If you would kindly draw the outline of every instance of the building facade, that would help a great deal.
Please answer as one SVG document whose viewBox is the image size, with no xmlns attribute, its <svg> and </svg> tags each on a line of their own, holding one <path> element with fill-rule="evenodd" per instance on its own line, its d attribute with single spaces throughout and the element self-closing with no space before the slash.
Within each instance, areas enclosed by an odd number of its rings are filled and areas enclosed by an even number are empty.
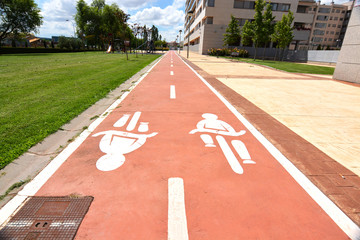
<svg viewBox="0 0 360 240">
<path fill-rule="evenodd" d="M 192 12 L 192 15 L 186 13 L 185 23 L 185 46 L 189 43 L 191 50 L 202 54 L 206 54 L 208 49 L 213 48 L 219 48 L 223 47 L 223 40 L 226 29 L 230 21 L 232 14 L 238 21 L 241 28 L 247 20 L 252 21 L 254 17 L 255 0 L 187 0 L 185 12 L 187 13 Z M 275 17 L 275 21 L 280 21 L 283 14 L 287 14 L 290 9 L 294 14 L 294 38 L 290 48 L 295 49 L 307 49 L 311 46 L 316 46 L 315 40 L 322 44 L 327 43 L 334 43 L 334 38 L 339 39 L 341 27 L 336 31 L 339 25 L 341 26 L 346 14 L 346 7 L 341 8 L 341 5 L 332 4 L 331 6 L 321 5 L 312 0 L 275 0 L 271 2 L 273 14 Z M 330 18 L 338 20 L 332 20 L 330 28 L 327 23 Z M 337 37 L 330 37 L 332 32 L 337 33 Z M 330 11 L 325 18 L 323 12 Z M 327 34 L 325 42 L 325 37 L 318 34 Z M 314 40 L 310 45 L 310 39 Z M 336 25 L 334 30 L 333 28 L 334 23 Z M 320 19 L 315 22 L 316 18 Z M 335 45 L 339 42 L 335 41 Z M 337 12 L 338 8 L 340 12 Z"/>
<path fill-rule="evenodd" d="M 349 22 L 342 47 L 340 51 L 337 63 L 333 77 L 334 79 L 352 82 L 360 83 L 360 0 L 356 0 L 353 9 Z"/>
</svg>

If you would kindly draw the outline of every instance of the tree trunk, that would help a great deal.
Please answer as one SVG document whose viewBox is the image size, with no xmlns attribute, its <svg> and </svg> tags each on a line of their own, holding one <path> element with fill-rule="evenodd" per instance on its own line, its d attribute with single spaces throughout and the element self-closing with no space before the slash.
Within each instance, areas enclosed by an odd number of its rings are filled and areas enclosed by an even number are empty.
<svg viewBox="0 0 360 240">
<path fill-rule="evenodd" d="M 278 52 L 278 48 L 276 46 L 275 54 L 274 61 L 276 61 L 277 53 Z"/>
</svg>

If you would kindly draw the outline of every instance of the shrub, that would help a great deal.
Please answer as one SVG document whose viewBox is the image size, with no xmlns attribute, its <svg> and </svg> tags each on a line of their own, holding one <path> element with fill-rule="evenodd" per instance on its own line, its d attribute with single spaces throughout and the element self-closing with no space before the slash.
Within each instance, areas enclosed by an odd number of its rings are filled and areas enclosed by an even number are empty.
<svg viewBox="0 0 360 240">
<path fill-rule="evenodd" d="M 58 47 L 59 45 L 60 49 L 75 50 L 79 50 L 83 47 L 82 44 L 81 40 L 77 38 L 70 38 L 62 36 L 60 37 L 59 38 L 59 42 Z"/>
<path fill-rule="evenodd" d="M 212 48 L 208 50 L 208 54 L 211 56 L 229 56 L 242 57 L 246 58 L 249 57 L 249 53 L 247 50 L 243 49 L 239 49 L 235 48 L 234 49 L 222 48 L 224 49 L 218 48 Z"/>
</svg>

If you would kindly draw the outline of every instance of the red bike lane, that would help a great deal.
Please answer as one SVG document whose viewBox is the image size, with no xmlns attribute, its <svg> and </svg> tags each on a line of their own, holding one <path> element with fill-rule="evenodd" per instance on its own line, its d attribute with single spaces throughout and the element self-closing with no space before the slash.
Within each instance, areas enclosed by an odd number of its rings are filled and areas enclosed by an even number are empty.
<svg viewBox="0 0 360 240">
<path fill-rule="evenodd" d="M 225 105 L 174 52 L 168 52 L 142 81 L 105 119 L 42 187 L 35 195 L 40 196 L 66 196 L 72 194 L 93 196 L 94 200 L 78 231 L 76 239 L 168 239 L 168 179 L 173 178 L 182 178 L 184 183 L 185 206 L 188 236 L 192 239 L 349 239 L 346 235 L 280 164 Z"/>
</svg>

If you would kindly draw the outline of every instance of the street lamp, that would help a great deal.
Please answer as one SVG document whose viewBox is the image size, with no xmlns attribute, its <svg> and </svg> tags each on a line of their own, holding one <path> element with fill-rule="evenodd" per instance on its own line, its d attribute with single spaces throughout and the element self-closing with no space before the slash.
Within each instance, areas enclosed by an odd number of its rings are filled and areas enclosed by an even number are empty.
<svg viewBox="0 0 360 240">
<path fill-rule="evenodd" d="M 176 40 L 175 44 L 176 42 L 176 47 L 177 49 L 178 45 L 177 43 L 179 35 L 177 35 Z"/>
<path fill-rule="evenodd" d="M 71 22 L 73 27 L 74 34 L 74 38 L 75 38 L 76 32 L 75 33 L 75 28 L 74 24 L 72 20 L 67 19 L 66 22 Z"/>
<path fill-rule="evenodd" d="M 179 53 L 180 55 L 181 45 L 181 36 L 182 30 L 179 30 L 179 47 L 180 45 L 179 49 Z"/>
<path fill-rule="evenodd" d="M 190 36 L 190 29 L 191 25 L 190 22 L 190 18 L 193 14 L 194 13 L 193 11 L 189 11 L 187 14 L 187 16 L 189 21 L 188 30 L 189 28 L 188 33 L 188 38 L 187 53 L 187 58 L 189 58 L 189 52 Z"/>
</svg>

